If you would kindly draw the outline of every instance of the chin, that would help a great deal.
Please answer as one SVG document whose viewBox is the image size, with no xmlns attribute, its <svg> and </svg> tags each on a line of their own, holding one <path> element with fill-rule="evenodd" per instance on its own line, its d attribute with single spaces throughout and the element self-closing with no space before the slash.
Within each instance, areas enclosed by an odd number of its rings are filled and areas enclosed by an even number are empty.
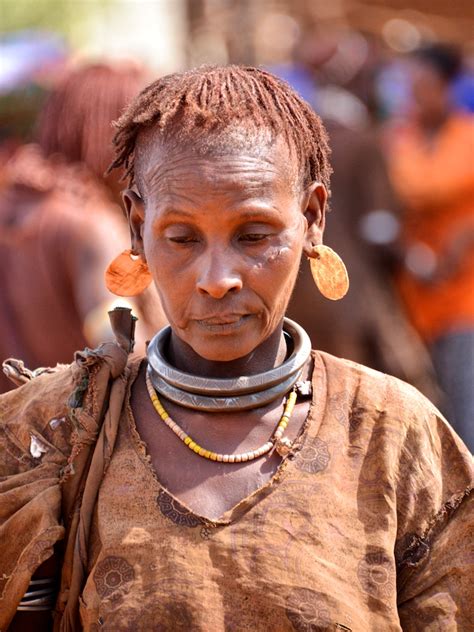
<svg viewBox="0 0 474 632">
<path fill-rule="evenodd" d="M 206 360 L 214 362 L 230 362 L 241 358 L 247 355 L 253 351 L 257 344 L 253 345 L 243 345 L 241 340 L 237 339 L 232 341 L 228 340 L 225 341 L 221 338 L 213 342 L 207 340 L 192 346 L 195 353 Z"/>
</svg>

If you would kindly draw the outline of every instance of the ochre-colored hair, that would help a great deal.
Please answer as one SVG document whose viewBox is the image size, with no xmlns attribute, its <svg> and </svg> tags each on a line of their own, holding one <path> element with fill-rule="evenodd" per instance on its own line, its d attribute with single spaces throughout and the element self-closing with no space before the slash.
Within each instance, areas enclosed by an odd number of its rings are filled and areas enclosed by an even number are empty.
<svg viewBox="0 0 474 632">
<path fill-rule="evenodd" d="M 164 138 L 186 139 L 197 144 L 205 137 L 214 135 L 225 141 L 227 135 L 231 144 L 236 128 L 257 132 L 269 130 L 273 138 L 283 136 L 297 156 L 299 178 L 305 186 L 313 181 L 323 182 L 329 192 L 329 181 L 331 172 L 327 134 L 318 115 L 288 84 L 266 71 L 252 67 L 230 65 L 221 67 L 205 66 L 183 73 L 176 73 L 161 78 L 143 90 L 115 124 L 117 130 L 114 140 L 116 158 L 109 168 L 124 167 L 131 186 L 136 180 L 136 170 L 137 140 L 141 132 L 151 128 L 159 130 Z M 259 142 L 259 137 L 255 134 L 255 143 Z"/>
<path fill-rule="evenodd" d="M 109 65 L 102 62 L 77 69 L 64 78 L 50 95 L 39 118 L 38 141 L 45 156 L 60 155 L 67 163 L 80 162 L 86 165 L 97 176 L 102 177 L 113 157 L 112 138 L 114 133 L 112 121 L 118 118 L 126 107 L 147 82 L 142 67 L 132 64 Z"/>
</svg>

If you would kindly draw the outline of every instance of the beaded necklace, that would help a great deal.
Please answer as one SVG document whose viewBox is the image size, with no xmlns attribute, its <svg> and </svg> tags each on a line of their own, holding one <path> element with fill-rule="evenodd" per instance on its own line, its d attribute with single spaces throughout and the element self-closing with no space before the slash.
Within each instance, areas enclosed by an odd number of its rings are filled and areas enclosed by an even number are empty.
<svg viewBox="0 0 474 632">
<path fill-rule="evenodd" d="M 198 444 L 172 419 L 164 408 L 154 388 L 149 375 L 149 371 L 146 372 L 146 383 L 149 395 L 155 410 L 163 421 L 187 447 L 201 457 L 214 461 L 226 463 L 238 463 L 251 461 L 275 449 L 280 456 L 284 456 L 288 454 L 292 446 L 292 442 L 287 438 L 282 436 L 285 430 L 291 417 L 297 398 L 297 394 L 295 388 L 290 392 L 287 397 L 282 417 L 280 419 L 276 429 L 268 441 L 260 447 L 251 451 L 234 455 L 230 454 L 220 454 L 202 447 Z"/>
</svg>

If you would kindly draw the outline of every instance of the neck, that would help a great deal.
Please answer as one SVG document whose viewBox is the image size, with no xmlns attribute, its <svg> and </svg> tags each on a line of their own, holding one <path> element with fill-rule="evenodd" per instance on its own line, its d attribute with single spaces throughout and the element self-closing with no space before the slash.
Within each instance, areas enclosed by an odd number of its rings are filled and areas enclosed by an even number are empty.
<svg viewBox="0 0 474 632">
<path fill-rule="evenodd" d="M 287 346 L 282 333 L 282 322 L 276 330 L 260 345 L 250 353 L 242 357 L 228 362 L 207 360 L 195 353 L 193 349 L 179 338 L 172 332 L 169 345 L 166 354 L 170 363 L 177 369 L 195 375 L 212 378 L 229 378 L 255 374 L 267 371 L 279 365 L 285 360 L 287 353 Z"/>
</svg>

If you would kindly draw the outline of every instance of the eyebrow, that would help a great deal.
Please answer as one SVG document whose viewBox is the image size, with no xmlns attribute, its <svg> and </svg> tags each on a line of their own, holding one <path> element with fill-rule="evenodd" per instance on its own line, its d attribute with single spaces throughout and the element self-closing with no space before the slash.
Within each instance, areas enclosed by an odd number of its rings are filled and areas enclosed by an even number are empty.
<svg viewBox="0 0 474 632">
<path fill-rule="evenodd" d="M 264 217 L 273 218 L 280 213 L 272 207 L 262 208 L 255 207 L 255 208 L 242 209 L 239 213 L 239 219 L 243 218 L 247 220 L 254 218 L 260 218 Z M 174 207 L 168 207 L 161 212 L 161 219 L 164 219 L 174 215 L 193 219 L 197 216 L 195 213 Z"/>
</svg>

